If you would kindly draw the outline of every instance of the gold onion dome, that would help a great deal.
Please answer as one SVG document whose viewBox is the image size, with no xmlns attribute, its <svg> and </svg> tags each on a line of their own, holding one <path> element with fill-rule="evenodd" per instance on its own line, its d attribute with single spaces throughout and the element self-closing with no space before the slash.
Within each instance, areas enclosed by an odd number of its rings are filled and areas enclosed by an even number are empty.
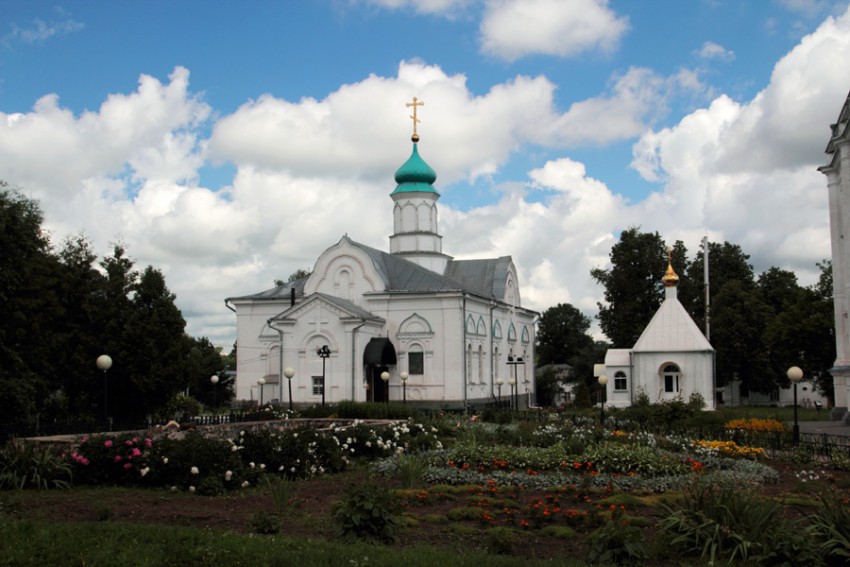
<svg viewBox="0 0 850 567">
<path fill-rule="evenodd" d="M 668 266 L 665 274 L 662 278 L 662 282 L 665 287 L 678 286 L 679 278 L 672 266 L 672 262 L 671 258 L 672 254 L 672 249 L 668 248 L 667 250 L 668 254 Z"/>
</svg>

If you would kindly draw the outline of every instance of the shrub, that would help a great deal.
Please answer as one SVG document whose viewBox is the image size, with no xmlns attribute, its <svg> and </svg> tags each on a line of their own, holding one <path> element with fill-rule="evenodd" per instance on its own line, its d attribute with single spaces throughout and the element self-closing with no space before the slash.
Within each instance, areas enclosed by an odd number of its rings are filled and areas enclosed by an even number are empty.
<svg viewBox="0 0 850 567">
<path fill-rule="evenodd" d="M 814 542 L 801 530 L 782 516 L 782 505 L 774 500 L 760 498 L 736 484 L 707 482 L 697 478 L 685 491 L 680 510 L 673 510 L 664 504 L 667 515 L 661 522 L 662 529 L 672 537 L 672 544 L 685 552 L 696 554 L 713 562 L 720 559 L 738 560 L 755 564 L 784 564 L 815 565 L 820 563 Z"/>
<path fill-rule="evenodd" d="M 254 533 L 266 535 L 273 535 L 279 533 L 280 529 L 280 518 L 274 514 L 270 514 L 264 511 L 260 511 L 253 515 L 250 521 L 250 525 L 251 529 Z"/>
<path fill-rule="evenodd" d="M 648 556 L 642 532 L 637 527 L 628 524 L 624 517 L 622 508 L 613 506 L 611 516 L 606 523 L 591 534 L 588 539 L 588 563 L 593 564 L 636 565 Z"/>
<path fill-rule="evenodd" d="M 344 499 L 333 506 L 333 517 L 338 526 L 341 538 L 349 542 L 360 540 L 372 543 L 394 543 L 396 539 L 395 531 L 401 524 L 401 509 L 399 500 L 390 489 L 373 481 L 349 486 Z"/>
<path fill-rule="evenodd" d="M 345 468 L 346 461 L 335 438 L 324 435 L 312 429 L 282 430 L 268 428 L 255 431 L 241 431 L 233 446 L 237 447 L 243 462 L 254 463 L 254 466 L 270 472 L 283 475 L 290 479 L 307 478 L 326 473 L 337 472 Z"/>
<path fill-rule="evenodd" d="M 836 493 L 820 494 L 821 508 L 809 518 L 811 525 L 810 532 L 819 544 L 820 549 L 825 557 L 846 563 L 850 563 L 850 500 Z"/>
<path fill-rule="evenodd" d="M 46 489 L 63 489 L 70 488 L 72 475 L 72 466 L 67 462 L 49 446 L 41 446 L 23 441 L 14 440 L 5 444 L 0 450 L 0 490 L 33 488 L 41 490 Z"/>
<path fill-rule="evenodd" d="M 402 488 L 407 489 L 418 487 L 422 482 L 424 475 L 428 468 L 428 462 L 423 458 L 416 455 L 400 455 L 398 458 L 398 468 L 397 472 Z"/>
<path fill-rule="evenodd" d="M 499 555 L 508 555 L 512 554 L 518 542 L 518 537 L 516 531 L 510 528 L 504 527 L 489 528 L 486 532 L 486 548 L 491 553 Z"/>
</svg>

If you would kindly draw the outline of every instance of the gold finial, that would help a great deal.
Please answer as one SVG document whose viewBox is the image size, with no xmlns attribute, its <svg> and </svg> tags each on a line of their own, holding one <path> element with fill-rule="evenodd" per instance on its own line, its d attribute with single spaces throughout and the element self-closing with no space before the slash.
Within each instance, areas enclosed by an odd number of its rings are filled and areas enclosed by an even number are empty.
<svg viewBox="0 0 850 567">
<path fill-rule="evenodd" d="M 413 103 L 405 103 L 406 107 L 413 107 L 413 113 L 410 117 L 413 121 L 413 134 L 411 138 L 414 143 L 419 142 L 419 137 L 417 133 L 417 123 L 420 122 L 417 117 L 417 106 L 424 106 L 425 102 L 418 102 L 417 97 L 413 97 Z"/>
<path fill-rule="evenodd" d="M 678 284 L 679 278 L 672 266 L 672 254 L 673 250 L 672 247 L 667 247 L 668 265 L 666 272 L 662 279 L 662 282 L 666 288 L 667 287 L 675 286 Z"/>
</svg>

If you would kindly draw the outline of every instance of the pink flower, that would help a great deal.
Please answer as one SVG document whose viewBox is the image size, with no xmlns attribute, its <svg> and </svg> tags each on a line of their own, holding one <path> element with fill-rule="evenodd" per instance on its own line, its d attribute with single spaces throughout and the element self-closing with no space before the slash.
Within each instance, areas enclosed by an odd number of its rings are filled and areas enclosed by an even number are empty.
<svg viewBox="0 0 850 567">
<path fill-rule="evenodd" d="M 132 440 L 132 441 L 134 444 L 139 442 L 139 438 L 138 437 L 134 437 Z"/>
<path fill-rule="evenodd" d="M 126 446 L 131 446 L 133 445 L 133 441 L 129 440 L 126 440 L 125 443 Z"/>
<path fill-rule="evenodd" d="M 145 441 L 145 445 L 148 449 L 149 448 L 152 446 L 152 439 L 148 438 L 146 438 Z"/>
<path fill-rule="evenodd" d="M 123 458 L 119 455 L 116 455 L 114 458 L 114 462 L 120 462 L 122 459 Z"/>
<path fill-rule="evenodd" d="M 133 448 L 132 451 L 132 456 L 136 457 L 141 456 L 141 451 L 137 448 Z"/>
<path fill-rule="evenodd" d="M 105 447 L 110 448 L 113 446 L 113 442 L 110 440 L 106 440 L 104 444 Z"/>
<path fill-rule="evenodd" d="M 132 464 L 130 463 L 126 463 L 123 468 L 126 470 L 129 470 L 132 466 Z"/>
</svg>

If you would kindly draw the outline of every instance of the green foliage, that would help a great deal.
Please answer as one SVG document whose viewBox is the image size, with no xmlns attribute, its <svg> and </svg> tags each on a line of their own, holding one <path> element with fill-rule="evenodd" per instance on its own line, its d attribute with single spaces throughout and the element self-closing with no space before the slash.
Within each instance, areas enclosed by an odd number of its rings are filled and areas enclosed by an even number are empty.
<svg viewBox="0 0 850 567">
<path fill-rule="evenodd" d="M 275 514 L 280 517 L 286 513 L 295 501 L 293 494 L 293 482 L 284 477 L 266 475 L 265 478 L 267 489 L 272 501 Z"/>
<path fill-rule="evenodd" d="M 838 564 L 842 562 L 846 565 L 850 562 L 850 500 L 836 491 L 831 493 L 819 495 L 821 506 L 809 519 L 811 523 L 810 533 L 817 542 L 824 557 Z"/>
<path fill-rule="evenodd" d="M 398 469 L 397 473 L 402 489 L 416 488 L 422 483 L 424 475 L 428 468 L 428 461 L 422 457 L 415 455 L 402 455 L 398 457 Z"/>
<path fill-rule="evenodd" d="M 768 564 L 775 565 L 784 564 L 817 565 L 821 562 L 815 544 L 804 532 L 782 516 L 782 505 L 774 500 L 761 498 L 733 483 L 710 483 L 697 479 L 687 489 L 679 510 L 674 510 L 664 505 L 667 513 L 660 526 L 672 539 L 672 545 L 687 553 L 696 554 L 713 562 L 723 559 L 744 561 L 762 565 Z"/>
<path fill-rule="evenodd" d="M 0 490 L 33 488 L 41 490 L 71 488 L 72 468 L 50 445 L 38 445 L 24 441 L 13 440 L 6 443 L 0 450 Z"/>
<path fill-rule="evenodd" d="M 291 429 L 279 430 L 271 428 L 252 431 L 242 431 L 235 442 L 243 462 L 254 463 L 255 467 L 286 476 L 291 479 L 304 478 L 326 473 L 338 472 L 344 468 L 346 463 L 337 441 L 334 437 L 322 434 L 313 429 Z"/>
<path fill-rule="evenodd" d="M 685 474 L 690 470 L 690 466 L 686 463 L 682 457 L 654 447 L 644 446 L 631 446 L 613 442 L 608 442 L 592 447 L 582 455 L 582 459 L 593 464 L 594 469 L 601 472 L 624 474 L 633 473 L 646 477 Z"/>
<path fill-rule="evenodd" d="M 396 539 L 396 530 L 401 524 L 400 514 L 401 510 L 399 500 L 391 489 L 372 481 L 349 486 L 343 500 L 335 504 L 333 511 L 333 517 L 339 528 L 339 532 L 342 539 L 349 542 L 360 540 L 372 543 L 394 543 Z"/>
<path fill-rule="evenodd" d="M 569 364 L 576 355 L 592 346 L 593 340 L 588 331 L 592 320 L 569 303 L 561 303 L 543 312 L 538 322 L 537 343 L 536 350 L 537 358 L 536 365 L 543 366 L 550 364 Z"/>
<path fill-rule="evenodd" d="M 640 529 L 628 523 L 621 508 L 614 507 L 609 518 L 605 524 L 589 535 L 588 542 L 588 564 L 594 564 L 628 566 L 640 564 L 648 555 L 644 542 L 644 536 Z"/>
<path fill-rule="evenodd" d="M 274 514 L 270 514 L 264 511 L 260 511 L 253 515 L 250 521 L 251 530 L 255 533 L 265 535 L 272 535 L 280 533 L 281 522 L 280 517 Z"/>
<path fill-rule="evenodd" d="M 519 534 L 513 529 L 505 527 L 494 527 L 488 529 L 485 533 L 486 548 L 492 553 L 498 555 L 512 555 L 521 538 Z"/>
</svg>

